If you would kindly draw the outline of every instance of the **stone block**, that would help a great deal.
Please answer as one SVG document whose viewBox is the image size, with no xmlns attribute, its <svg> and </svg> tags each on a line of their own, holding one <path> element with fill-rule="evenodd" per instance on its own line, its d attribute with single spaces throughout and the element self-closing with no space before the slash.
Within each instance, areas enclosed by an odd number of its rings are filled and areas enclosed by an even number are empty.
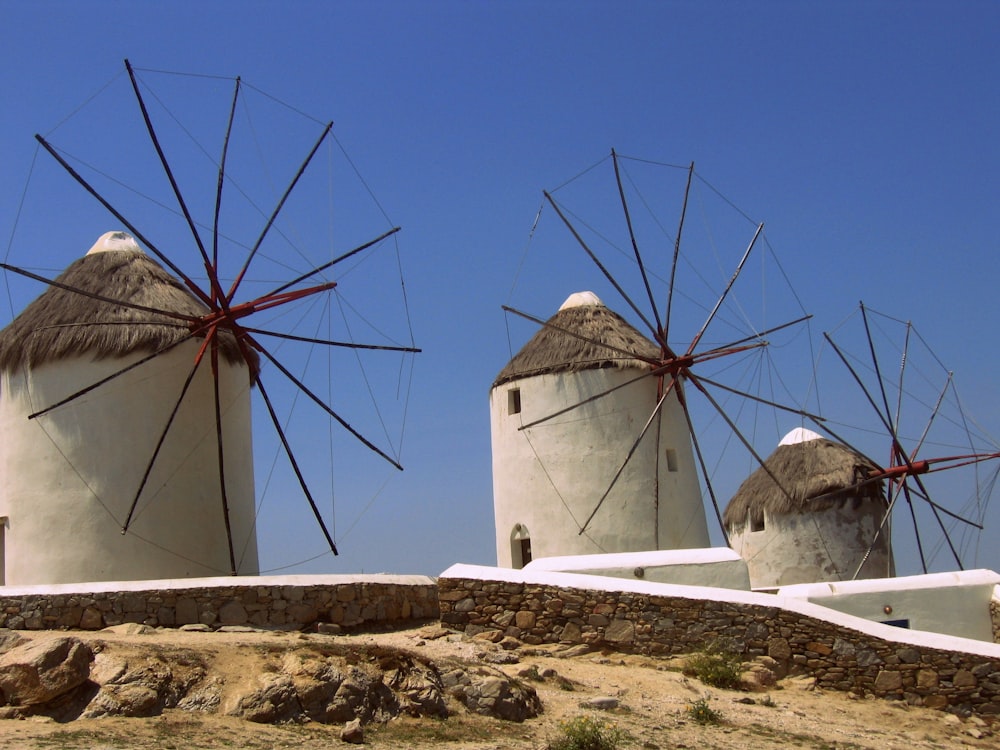
<svg viewBox="0 0 1000 750">
<path fill-rule="evenodd" d="M 960 669 L 955 674 L 952 680 L 954 687 L 963 689 L 974 688 L 978 685 L 976 678 L 970 670 Z"/>
<path fill-rule="evenodd" d="M 286 620 L 292 623 L 304 625 L 310 624 L 316 621 L 318 614 L 316 610 L 311 604 L 305 603 L 295 603 L 288 607 L 286 611 Z"/>
<path fill-rule="evenodd" d="M 625 620 L 615 620 L 605 629 L 604 636 L 604 640 L 613 643 L 632 643 L 635 639 L 635 630 L 634 625 L 631 621 Z"/>
<path fill-rule="evenodd" d="M 104 626 L 103 618 L 100 611 L 94 607 L 88 605 L 84 610 L 81 616 L 79 628 L 86 630 L 98 630 Z"/>
<path fill-rule="evenodd" d="M 916 664 L 920 662 L 920 653 L 917 649 L 911 648 L 905 648 L 897 650 L 896 654 L 902 664 Z"/>
<path fill-rule="evenodd" d="M 893 670 L 881 670 L 875 679 L 874 688 L 877 693 L 887 693 L 901 690 L 902 686 L 902 676 L 900 672 Z"/>
<path fill-rule="evenodd" d="M 57 623 L 60 628 L 75 628 L 79 626 L 82 618 L 83 608 L 79 606 L 70 606 L 62 611 L 57 618 Z"/>
<path fill-rule="evenodd" d="M 525 611 L 523 610 L 516 613 L 514 620 L 515 625 L 522 630 L 528 630 L 535 627 L 536 621 L 536 614 L 531 611 Z"/>
<path fill-rule="evenodd" d="M 175 613 L 173 608 L 165 606 L 161 606 L 157 609 L 156 616 L 157 624 L 164 626 L 173 626 L 175 623 Z"/>
<path fill-rule="evenodd" d="M 779 661 L 785 661 L 791 658 L 792 654 L 791 648 L 789 642 L 784 638 L 770 638 L 767 643 L 767 653 L 770 657 Z"/>
<path fill-rule="evenodd" d="M 194 599 L 187 597 L 182 597 L 177 599 L 177 604 L 175 610 L 175 622 L 179 625 L 199 623 L 198 614 L 198 607 L 197 603 Z"/>
<path fill-rule="evenodd" d="M 939 679 L 938 675 L 934 670 L 926 669 L 922 669 L 917 671 L 916 685 L 918 688 L 925 689 L 932 689 L 937 687 L 939 683 Z"/>
<path fill-rule="evenodd" d="M 225 603 L 219 610 L 218 617 L 222 625 L 245 625 L 248 621 L 248 616 L 246 610 L 240 602 L 235 600 Z"/>
<path fill-rule="evenodd" d="M 137 594 L 131 594 L 123 597 L 122 605 L 123 607 L 123 611 L 127 613 L 144 612 L 146 611 L 146 600 L 144 596 Z"/>
<path fill-rule="evenodd" d="M 582 630 L 579 624 L 572 622 L 567 622 L 564 626 L 560 635 L 560 640 L 571 643 L 578 643 L 582 642 Z"/>
</svg>

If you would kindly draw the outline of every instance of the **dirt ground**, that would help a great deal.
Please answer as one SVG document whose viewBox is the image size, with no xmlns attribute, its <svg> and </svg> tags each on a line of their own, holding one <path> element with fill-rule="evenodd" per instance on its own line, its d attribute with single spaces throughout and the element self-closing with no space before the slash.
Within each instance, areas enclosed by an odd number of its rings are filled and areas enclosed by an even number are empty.
<svg viewBox="0 0 1000 750">
<path fill-rule="evenodd" d="M 858 698 L 814 689 L 809 679 L 787 678 L 765 693 L 714 689 L 682 674 L 677 661 L 611 654 L 559 655 L 555 649 L 528 648 L 515 651 L 517 663 L 499 665 L 505 672 L 535 687 L 545 707 L 542 716 L 517 724 L 474 715 L 459 708 L 448 720 L 402 718 L 365 729 L 365 746 L 372 748 L 448 748 L 459 750 L 541 749 L 559 735 L 561 721 L 587 715 L 613 723 L 627 735 L 621 747 L 650 748 L 858 748 L 914 750 L 966 747 L 1000 747 L 1000 730 L 975 717 L 965 718 L 895 702 Z M 62 723 L 40 718 L 0 720 L 0 747 L 10 750 L 36 750 L 40 748 L 175 750 L 222 748 L 293 748 L 305 750 L 342 746 L 339 727 L 318 724 L 262 725 L 216 714 L 169 710 L 157 717 L 85 719 Z M 477 664 L 497 648 L 491 644 L 454 635 L 438 637 L 433 626 L 386 633 L 340 635 L 258 632 L 210 633 L 161 630 L 146 634 L 71 633 L 101 649 L 138 653 L 154 644 L 158 647 L 198 650 L 221 681 L 237 682 L 253 669 L 253 655 L 278 648 L 292 651 L 315 639 L 337 638 L 343 644 L 377 644 L 407 649 L 429 659 L 451 657 Z M 697 700 L 719 714 L 719 723 L 700 724 L 689 711 Z M 594 698 L 615 698 L 618 707 L 603 710 L 587 705 Z M 67 636 L 59 631 L 22 633 L 33 639 Z"/>
</svg>

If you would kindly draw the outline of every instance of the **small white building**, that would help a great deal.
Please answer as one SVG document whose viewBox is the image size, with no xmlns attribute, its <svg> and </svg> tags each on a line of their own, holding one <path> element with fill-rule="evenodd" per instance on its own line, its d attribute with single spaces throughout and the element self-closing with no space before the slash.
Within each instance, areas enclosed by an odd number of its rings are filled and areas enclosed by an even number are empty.
<svg viewBox="0 0 1000 750">
<path fill-rule="evenodd" d="M 971 570 L 883 579 L 801 584 L 781 587 L 776 594 L 783 599 L 798 599 L 851 615 L 904 628 L 990 642 L 998 640 L 991 611 L 1000 601 L 1000 575 L 990 570 Z"/>
<path fill-rule="evenodd" d="M 752 588 L 768 590 L 791 584 L 891 577 L 894 573 L 889 526 L 882 524 L 887 508 L 882 481 L 867 481 L 876 464 L 847 447 L 801 427 L 785 436 L 774 453 L 741 485 L 722 515 L 731 547 L 747 561 Z"/>
<path fill-rule="evenodd" d="M 104 302 L 88 294 L 197 317 L 208 310 L 123 232 L 103 235 L 87 255 L 74 262 L 57 280 L 68 289 L 51 286 L 0 333 L 0 582 L 15 585 L 196 577 L 258 573 L 250 416 L 250 390 L 256 376 L 256 359 L 250 368 L 231 335 L 221 335 L 219 377 L 227 514 L 223 511 L 213 380 L 209 356 L 202 361 L 184 397 L 180 398 L 203 338 L 191 337 L 185 321 Z M 169 427 L 144 486 L 143 478 L 168 423 Z M 127 534 L 121 530 L 141 486 Z M 33 418 L 29 416 L 67 400 L 64 404 Z M 229 533 L 237 570 L 230 565 Z"/>
<path fill-rule="evenodd" d="M 709 539 L 695 461 L 685 418 L 675 392 L 671 392 L 608 495 L 601 500 L 657 405 L 659 378 L 649 373 L 662 356 L 661 349 L 607 307 L 591 291 L 574 294 L 499 373 L 490 391 L 495 523 L 498 566 L 519 568 L 536 557 L 708 547 Z"/>
<path fill-rule="evenodd" d="M 701 549 L 669 550 L 539 558 L 526 565 L 525 570 L 536 572 L 544 571 L 593 575 L 625 579 L 638 579 L 650 582 L 750 591 L 750 581 L 746 562 L 730 548 L 713 547 Z"/>
</svg>

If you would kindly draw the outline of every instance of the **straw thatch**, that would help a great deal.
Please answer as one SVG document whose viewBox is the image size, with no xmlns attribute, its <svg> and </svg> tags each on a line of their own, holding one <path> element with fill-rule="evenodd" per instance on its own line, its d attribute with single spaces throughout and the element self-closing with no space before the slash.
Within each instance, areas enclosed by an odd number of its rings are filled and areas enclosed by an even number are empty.
<svg viewBox="0 0 1000 750">
<path fill-rule="evenodd" d="M 725 509 L 722 522 L 729 528 L 743 524 L 749 516 L 752 521 L 761 522 L 765 511 L 771 516 L 801 512 L 822 510 L 848 502 L 885 502 L 881 482 L 874 482 L 858 487 L 876 465 L 864 456 L 841 444 L 822 438 L 779 446 L 764 464 L 781 483 L 785 493 L 763 468 L 759 468 L 744 481 Z"/>
<path fill-rule="evenodd" d="M 640 333 L 619 315 L 601 304 L 588 304 L 563 308 L 553 316 L 511 360 L 501 371 L 494 382 L 493 387 L 517 379 L 545 374 L 607 368 L 649 368 L 648 360 L 657 361 L 661 355 L 659 347 Z M 566 330 L 575 332 L 577 336 L 567 334 Z M 623 351 L 635 355 L 630 358 Z"/>
<path fill-rule="evenodd" d="M 184 321 L 107 303 L 66 289 L 50 286 L 0 333 L 0 369 L 10 371 L 23 367 L 33 368 L 67 357 L 89 355 L 95 359 L 121 356 L 133 352 L 155 352 L 188 336 L 190 331 Z M 67 287 L 142 306 L 198 317 L 208 313 L 207 308 L 156 262 L 139 249 L 91 253 L 75 261 L 56 279 Z M 219 336 L 221 353 L 229 363 L 245 362 L 234 337 L 229 331 Z M 254 351 L 253 374 L 258 370 Z"/>
</svg>

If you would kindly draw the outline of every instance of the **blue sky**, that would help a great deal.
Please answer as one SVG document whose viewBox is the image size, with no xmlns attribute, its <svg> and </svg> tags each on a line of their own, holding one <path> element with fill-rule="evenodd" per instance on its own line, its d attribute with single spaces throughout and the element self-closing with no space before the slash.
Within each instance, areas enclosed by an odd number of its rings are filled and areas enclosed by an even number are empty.
<svg viewBox="0 0 1000 750">
<path fill-rule="evenodd" d="M 768 246 L 794 290 L 758 286 L 753 308 L 779 323 L 782 300 L 797 299 L 814 317 L 790 377 L 795 395 L 807 402 L 811 358 L 834 384 L 823 409 L 845 424 L 873 424 L 823 342 L 822 331 L 834 331 L 843 345 L 863 349 L 854 316 L 859 300 L 888 315 L 913 321 L 940 361 L 954 371 L 965 408 L 992 435 L 1000 434 L 995 333 L 1000 327 L 997 281 L 1000 103 L 995 90 L 1000 9 L 990 2 L 705 3 L 491 2 L 127 3 L 41 2 L 0 6 L 0 233 L 10 262 L 61 268 L 117 222 L 48 164 L 25 191 L 40 132 L 63 144 L 78 136 L 94 155 L 128 167 L 132 154 L 119 139 L 118 98 L 108 98 L 108 127 L 88 108 L 89 126 L 67 118 L 110 80 L 121 89 L 124 57 L 138 68 L 234 76 L 335 127 L 333 131 L 389 219 L 375 210 L 370 228 L 345 230 L 346 242 L 401 225 L 398 244 L 415 342 L 424 350 L 413 363 L 401 473 L 350 465 L 370 486 L 337 478 L 338 559 L 326 555 L 289 571 L 438 573 L 453 562 L 491 563 L 494 559 L 488 404 L 490 382 L 531 332 L 502 313 L 504 303 L 546 318 L 578 287 L 595 288 L 612 307 L 624 311 L 576 248 L 550 250 L 566 239 L 549 210 L 528 238 L 545 189 L 554 189 L 616 149 L 623 154 L 673 164 L 695 162 L 697 174 L 765 229 Z M 291 488 L 261 530 L 263 567 L 276 569 L 322 552 Z M 296 167 L 319 127 L 309 123 L 300 131 L 270 130 L 291 144 L 283 168 Z M 613 177 L 607 162 L 579 185 L 593 211 Z M 968 565 L 997 568 L 996 519 Z M 728 274 L 750 237 L 716 238 Z M 354 298 L 386 313 L 399 290 L 380 287 Z M 351 203 L 337 215 L 337 228 L 369 215 Z M 744 465 L 727 463 L 736 483 Z M 676 204 L 665 221 L 676 226 Z M 706 431 L 705 442 L 725 441 Z M 762 436 L 762 452 L 775 442 Z"/>
</svg>

